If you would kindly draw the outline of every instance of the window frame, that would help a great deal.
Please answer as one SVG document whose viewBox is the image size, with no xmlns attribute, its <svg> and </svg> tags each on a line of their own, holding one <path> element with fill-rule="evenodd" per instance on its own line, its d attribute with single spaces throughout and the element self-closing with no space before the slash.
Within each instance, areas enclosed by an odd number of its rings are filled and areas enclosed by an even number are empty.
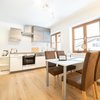
<svg viewBox="0 0 100 100">
<path fill-rule="evenodd" d="M 62 33 L 60 32 L 58 32 L 51 35 L 51 37 L 50 42 L 51 40 L 50 44 L 51 44 L 51 49 L 53 44 L 52 43 L 53 43 L 52 40 L 52 36 L 55 36 L 55 50 L 57 50 L 58 46 L 57 48 L 57 43 L 59 43 L 57 40 L 57 35 Z M 54 49 L 54 48 L 53 47 L 53 49 Z"/>
<path fill-rule="evenodd" d="M 78 53 L 87 52 L 87 29 L 86 26 L 94 23 L 99 22 L 99 36 L 100 34 L 100 18 L 93 20 L 79 25 L 72 27 L 72 49 L 73 53 Z M 75 38 L 75 34 L 74 30 L 80 27 L 83 27 L 83 31 L 84 39 L 83 37 L 84 41 L 84 45 L 86 46 L 86 49 L 82 50 L 84 51 L 79 51 L 75 50 L 75 43 L 74 42 Z M 94 37 L 96 36 L 91 36 Z"/>
</svg>

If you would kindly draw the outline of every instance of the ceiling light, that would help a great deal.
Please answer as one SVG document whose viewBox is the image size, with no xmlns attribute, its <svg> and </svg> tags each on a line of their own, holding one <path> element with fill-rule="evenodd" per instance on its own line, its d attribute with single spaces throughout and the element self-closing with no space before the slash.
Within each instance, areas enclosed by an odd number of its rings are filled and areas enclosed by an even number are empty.
<svg viewBox="0 0 100 100">
<path fill-rule="evenodd" d="M 53 3 L 51 3 L 52 2 L 52 0 L 34 0 L 34 6 L 40 8 L 41 10 L 48 12 L 50 14 L 50 16 L 54 18 L 54 16 L 55 14 L 54 14 L 54 7 L 53 7 Z M 51 5 L 52 4 L 52 5 Z"/>
</svg>

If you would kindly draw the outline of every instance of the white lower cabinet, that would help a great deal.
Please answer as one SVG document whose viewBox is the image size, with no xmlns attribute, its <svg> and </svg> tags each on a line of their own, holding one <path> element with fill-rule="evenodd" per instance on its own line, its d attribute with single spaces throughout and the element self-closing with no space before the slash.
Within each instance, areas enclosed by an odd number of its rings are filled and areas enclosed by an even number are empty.
<svg viewBox="0 0 100 100">
<path fill-rule="evenodd" d="M 37 56 L 36 59 L 36 67 L 39 68 L 37 67 L 42 67 L 46 66 L 45 61 L 45 57 L 43 56 Z"/>
<path fill-rule="evenodd" d="M 16 56 L 18 55 L 14 56 L 11 56 L 10 59 L 10 72 L 18 71 L 31 69 L 40 68 L 46 66 L 45 61 L 45 57 L 43 56 L 36 56 L 35 60 L 35 64 L 23 65 L 22 62 L 22 56 L 18 56 L 20 55 Z"/>
<path fill-rule="evenodd" d="M 10 72 L 17 71 L 23 70 L 22 69 L 22 57 L 21 56 L 19 57 L 11 57 L 10 60 Z"/>
<path fill-rule="evenodd" d="M 0 72 L 7 71 L 9 71 L 9 57 L 4 56 L 0 56 Z"/>
</svg>

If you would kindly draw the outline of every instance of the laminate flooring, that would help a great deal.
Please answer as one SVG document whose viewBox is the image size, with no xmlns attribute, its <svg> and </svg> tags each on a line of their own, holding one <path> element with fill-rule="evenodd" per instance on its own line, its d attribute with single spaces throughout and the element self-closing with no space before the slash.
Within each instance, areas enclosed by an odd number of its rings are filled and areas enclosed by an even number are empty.
<svg viewBox="0 0 100 100">
<path fill-rule="evenodd" d="M 62 94 L 61 83 L 60 78 L 56 81 L 56 85 L 54 85 L 54 77 L 50 75 L 50 85 L 48 88 L 46 85 L 46 69 L 44 68 L 42 69 L 41 69 L 26 71 L 20 72 L 8 74 L 9 75 L 4 75 L 0 76 L 0 100 L 62 100 Z M 82 100 L 82 96 L 81 91 L 69 85 L 67 85 L 67 100 Z M 91 87 L 87 92 L 87 100 L 93 100 L 93 93 Z M 100 85 L 98 85 L 98 90 L 100 95 Z"/>
</svg>

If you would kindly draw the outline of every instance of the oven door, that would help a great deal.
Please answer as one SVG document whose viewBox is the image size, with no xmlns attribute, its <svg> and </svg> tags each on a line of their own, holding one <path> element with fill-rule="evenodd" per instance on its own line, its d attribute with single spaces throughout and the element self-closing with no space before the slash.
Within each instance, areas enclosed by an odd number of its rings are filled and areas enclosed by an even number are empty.
<svg viewBox="0 0 100 100">
<path fill-rule="evenodd" d="M 23 56 L 23 65 L 35 64 L 35 56 L 37 55 L 26 55 L 28 56 Z"/>
</svg>

